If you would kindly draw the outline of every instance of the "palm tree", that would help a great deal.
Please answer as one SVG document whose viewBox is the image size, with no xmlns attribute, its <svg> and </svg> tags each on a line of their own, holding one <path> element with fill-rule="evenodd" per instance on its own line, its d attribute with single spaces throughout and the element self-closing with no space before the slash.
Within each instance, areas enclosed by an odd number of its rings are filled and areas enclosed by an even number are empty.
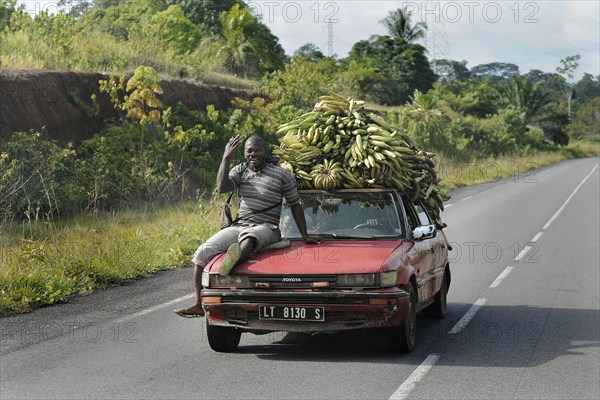
<svg viewBox="0 0 600 400">
<path fill-rule="evenodd" d="M 385 25 L 391 37 L 395 39 L 402 39 L 408 43 L 425 37 L 425 32 L 427 29 L 426 23 L 421 21 L 416 23 L 413 27 L 410 22 L 412 14 L 405 8 L 392 10 L 387 17 L 379 22 Z"/>
<path fill-rule="evenodd" d="M 283 49 L 266 25 L 261 23 L 249 7 L 242 7 L 237 3 L 228 11 L 222 12 L 220 16 L 221 22 L 221 37 L 218 39 L 216 57 L 225 60 L 225 66 L 231 72 L 246 77 L 250 74 L 259 75 L 266 71 L 282 68 L 284 64 L 285 54 Z"/>
<path fill-rule="evenodd" d="M 253 38 L 249 34 L 254 30 L 257 23 L 256 19 L 251 13 L 250 8 L 240 8 L 239 4 L 235 4 L 229 11 L 221 13 L 221 20 L 222 34 L 224 41 L 217 52 L 217 56 L 226 58 L 226 67 L 232 72 L 246 76 L 249 68 L 248 61 L 248 57 L 256 54 L 257 50 L 253 42 Z"/>
<path fill-rule="evenodd" d="M 530 130 L 539 132 L 545 137 L 552 140 L 555 144 L 568 145 L 568 138 L 564 130 L 569 120 L 568 116 L 558 110 L 550 97 L 549 93 L 543 90 L 542 81 L 533 84 L 529 78 L 522 79 L 518 76 L 513 76 L 511 85 L 506 92 L 508 99 L 521 114 L 522 119 Z"/>
<path fill-rule="evenodd" d="M 513 76 L 511 85 L 508 93 L 512 103 L 521 113 L 523 120 L 528 123 L 536 122 L 547 117 L 547 110 L 551 100 L 548 93 L 543 91 L 540 84 L 533 84 L 529 78 L 523 79 L 517 76 Z"/>
</svg>

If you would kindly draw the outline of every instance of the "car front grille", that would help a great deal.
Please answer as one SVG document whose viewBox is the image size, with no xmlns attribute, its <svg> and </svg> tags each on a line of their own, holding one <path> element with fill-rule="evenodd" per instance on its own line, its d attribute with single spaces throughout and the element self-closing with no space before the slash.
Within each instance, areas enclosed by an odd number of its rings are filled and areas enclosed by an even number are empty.
<svg viewBox="0 0 600 400">
<path fill-rule="evenodd" d="M 260 304 L 264 303 L 273 304 L 351 304 L 358 305 L 369 304 L 369 298 L 344 297 L 314 296 L 289 295 L 285 296 L 276 296 L 252 295 L 250 296 L 236 296 L 234 297 L 224 296 L 220 299 L 222 303 L 243 303 Z"/>
<path fill-rule="evenodd" d="M 250 275 L 249 277 L 250 281 L 253 286 L 262 283 L 268 284 L 270 288 L 279 289 L 293 289 L 312 288 L 313 283 L 320 282 L 327 282 L 330 288 L 335 288 L 336 284 L 336 275 L 313 275 L 309 276 L 303 275 Z"/>
</svg>

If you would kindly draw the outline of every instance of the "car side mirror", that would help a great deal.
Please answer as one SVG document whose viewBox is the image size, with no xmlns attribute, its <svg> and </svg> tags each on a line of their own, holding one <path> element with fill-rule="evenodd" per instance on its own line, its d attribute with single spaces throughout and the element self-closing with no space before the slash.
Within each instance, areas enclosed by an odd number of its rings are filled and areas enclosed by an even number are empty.
<svg viewBox="0 0 600 400">
<path fill-rule="evenodd" d="M 412 235 L 413 239 L 417 240 L 421 240 L 428 239 L 435 237 L 437 234 L 437 230 L 435 226 L 433 225 L 423 225 L 425 226 L 420 226 L 416 228 L 412 231 Z"/>
</svg>

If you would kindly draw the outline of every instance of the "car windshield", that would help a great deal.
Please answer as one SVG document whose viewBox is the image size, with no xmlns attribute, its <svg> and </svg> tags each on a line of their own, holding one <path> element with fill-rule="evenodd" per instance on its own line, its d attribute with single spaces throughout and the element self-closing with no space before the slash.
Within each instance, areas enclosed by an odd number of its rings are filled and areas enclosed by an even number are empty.
<svg viewBox="0 0 600 400">
<path fill-rule="evenodd" d="M 331 192 L 301 191 L 300 195 L 309 234 L 318 235 L 325 238 L 344 239 L 363 239 L 396 238 L 404 236 L 403 226 L 394 193 L 389 191 L 349 191 Z M 289 206 L 284 203 L 280 226 L 283 237 L 290 239 L 300 239 L 301 236 L 294 221 Z"/>
</svg>

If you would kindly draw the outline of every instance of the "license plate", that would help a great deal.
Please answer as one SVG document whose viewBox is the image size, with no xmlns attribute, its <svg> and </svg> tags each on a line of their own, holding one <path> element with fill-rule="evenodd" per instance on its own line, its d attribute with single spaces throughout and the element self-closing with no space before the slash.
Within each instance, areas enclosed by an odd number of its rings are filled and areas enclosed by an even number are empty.
<svg viewBox="0 0 600 400">
<path fill-rule="evenodd" d="M 285 320 L 306 321 L 324 321 L 324 308 L 322 307 L 287 306 L 259 306 L 259 319 Z"/>
</svg>

